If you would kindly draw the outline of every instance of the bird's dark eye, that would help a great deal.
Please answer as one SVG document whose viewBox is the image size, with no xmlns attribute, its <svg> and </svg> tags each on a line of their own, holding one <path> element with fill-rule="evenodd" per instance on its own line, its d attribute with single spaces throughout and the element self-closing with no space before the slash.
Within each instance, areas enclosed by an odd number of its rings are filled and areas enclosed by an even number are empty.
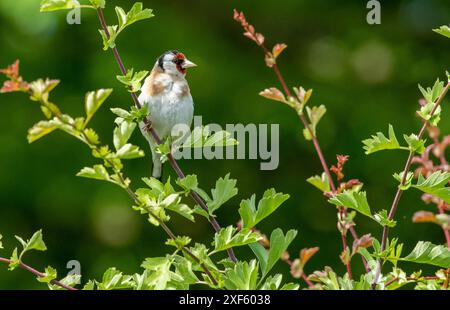
<svg viewBox="0 0 450 310">
<path fill-rule="evenodd" d="M 184 60 L 180 58 L 175 58 L 173 61 L 175 64 L 180 65 L 182 64 Z"/>
</svg>

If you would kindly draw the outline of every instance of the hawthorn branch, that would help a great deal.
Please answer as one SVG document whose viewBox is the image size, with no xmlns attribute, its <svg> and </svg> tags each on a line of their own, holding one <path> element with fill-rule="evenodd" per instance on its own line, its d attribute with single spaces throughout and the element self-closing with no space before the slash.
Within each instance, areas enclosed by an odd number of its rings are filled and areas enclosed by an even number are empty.
<svg viewBox="0 0 450 310">
<path fill-rule="evenodd" d="M 151 120 L 147 117 L 143 121 L 145 125 L 144 129 L 154 140 L 157 144 L 161 144 L 162 141 L 152 126 Z M 169 162 L 175 172 L 180 179 L 184 179 L 185 175 L 176 161 L 170 152 L 167 156 Z M 103 12 L 103 8 L 98 8 L 97 13 L 100 23 L 105 34 L 107 38 L 110 38 L 110 34 L 108 30 L 105 18 Z M 112 50 L 116 61 L 120 69 L 121 74 L 125 76 L 127 72 L 123 62 L 116 46 Z M 196 193 L 192 191 L 190 194 L 193 199 L 202 209 L 208 212 L 208 207 L 203 199 Z M 213 216 L 209 216 L 209 220 L 215 231 L 215 232 L 219 232 L 221 228 L 217 220 Z M 130 93 L 135 106 L 140 109 L 142 106 L 139 101 L 135 93 Z M 229 258 L 234 262 L 237 262 L 237 259 L 232 248 L 227 250 Z"/>
<path fill-rule="evenodd" d="M 333 194 L 336 193 L 336 187 L 332 177 L 318 140 L 311 127 L 308 123 L 303 113 L 297 113 L 301 122 L 306 130 L 308 131 L 312 139 L 313 144 L 323 170 L 326 175 Z M 270 67 L 272 68 L 284 91 L 285 95 L 289 98 L 294 98 L 284 78 L 274 57 L 273 57 L 268 49 L 258 35 L 253 35 L 251 39 L 261 48 L 265 56 L 273 59 L 273 62 Z M 250 34 L 254 32 L 253 26 L 249 25 L 246 21 L 241 23 L 246 32 Z M 339 207 L 338 211 L 341 217 L 345 216 L 347 212 L 345 207 Z M 350 227 L 350 232 L 355 240 L 359 239 L 354 227 Z M 346 236 L 342 236 L 344 251 L 348 248 Z M 352 274 L 351 272 L 350 261 L 346 265 L 350 279 Z M 366 271 L 369 272 L 369 269 L 367 263 L 363 257 L 362 260 L 363 264 Z"/>
<path fill-rule="evenodd" d="M 30 272 L 40 278 L 42 278 L 46 276 L 45 274 L 24 263 L 21 261 L 19 261 L 19 267 L 25 270 Z M 50 283 L 61 287 L 67 290 L 79 290 L 75 288 L 67 285 L 58 280 L 54 279 Z M 6 263 L 7 264 L 11 264 L 12 262 L 11 260 L 6 258 L 0 257 L 0 262 Z"/>
<path fill-rule="evenodd" d="M 403 176 L 397 190 L 389 212 L 388 219 L 393 220 L 397 211 L 399 202 L 403 192 L 401 188 L 406 183 L 407 175 L 411 166 L 413 159 L 414 155 L 414 151 L 410 151 L 406 162 L 403 171 Z M 450 82 L 449 80 L 430 112 L 430 116 L 433 116 L 437 109 L 440 105 L 445 97 L 450 88 Z M 381 251 L 385 251 L 386 247 L 387 240 L 389 236 L 389 226 L 384 226 L 383 230 L 381 246 Z M 372 285 L 372 289 L 375 289 L 379 277 L 381 273 L 382 264 L 382 260 L 380 258 L 378 261 L 377 268 L 374 281 Z M 419 141 L 423 136 L 428 126 L 429 126 L 428 121 L 425 121 L 418 134 Z"/>
</svg>

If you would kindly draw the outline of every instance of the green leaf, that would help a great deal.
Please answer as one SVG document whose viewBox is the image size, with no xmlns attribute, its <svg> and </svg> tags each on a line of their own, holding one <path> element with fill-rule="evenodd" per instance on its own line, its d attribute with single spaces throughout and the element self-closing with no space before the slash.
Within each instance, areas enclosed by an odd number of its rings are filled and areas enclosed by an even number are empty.
<svg viewBox="0 0 450 310">
<path fill-rule="evenodd" d="M 257 258 L 259 262 L 260 267 L 263 274 L 267 273 L 266 272 L 268 259 L 268 252 L 263 245 L 262 245 L 258 242 L 253 243 L 249 244 L 249 246 Z"/>
<path fill-rule="evenodd" d="M 178 200 L 178 202 L 174 204 L 171 204 L 166 207 L 167 209 L 177 213 L 189 220 L 193 222 L 195 222 L 195 219 L 193 215 L 194 211 L 194 210 L 189 207 L 188 205 L 184 204 L 180 204 Z"/>
<path fill-rule="evenodd" d="M 49 265 L 46 269 L 45 267 L 45 272 L 43 277 L 38 277 L 37 279 L 39 282 L 51 284 L 50 283 L 57 278 L 57 270 L 50 266 Z"/>
<path fill-rule="evenodd" d="M 89 92 L 86 95 L 85 101 L 86 119 L 84 125 L 85 126 L 86 126 L 96 112 L 113 91 L 112 89 L 100 89 L 100 90 Z"/>
<path fill-rule="evenodd" d="M 418 263 L 423 264 L 427 264 L 437 266 L 443 268 L 450 268 L 450 251 L 447 247 L 440 245 L 435 245 L 430 242 L 419 241 L 415 247 L 410 254 L 405 257 L 399 260 Z"/>
<path fill-rule="evenodd" d="M 187 175 L 182 179 L 178 178 L 176 181 L 177 184 L 184 189 L 186 193 L 188 193 L 192 191 L 196 191 L 198 188 L 198 183 L 197 176 L 195 175 Z"/>
<path fill-rule="evenodd" d="M 428 121 L 430 125 L 435 126 L 436 126 L 440 123 L 441 106 L 437 107 L 433 114 L 431 114 L 432 111 L 435 105 L 436 104 L 432 102 L 428 102 L 423 106 L 420 109 L 417 113 L 420 117 L 426 121 Z"/>
<path fill-rule="evenodd" d="M 103 290 L 121 289 L 130 288 L 130 285 L 128 281 L 128 277 L 123 275 L 123 273 L 118 270 L 114 267 L 107 269 L 103 275 L 102 280 L 102 281 L 97 283 L 98 289 Z"/>
<path fill-rule="evenodd" d="M 112 25 L 114 26 L 107 26 L 108 31 L 108 35 L 103 29 L 99 29 L 99 32 L 102 38 L 103 42 L 103 50 L 105 51 L 111 48 L 111 49 L 115 47 L 115 41 L 117 37 L 118 33 L 118 26 L 116 25 Z"/>
<path fill-rule="evenodd" d="M 439 198 L 443 200 L 448 203 L 450 203 L 450 188 L 445 186 L 450 180 L 450 173 L 441 171 L 437 171 L 432 174 L 426 179 L 420 174 L 418 178 L 417 184 L 412 186 L 424 192 L 430 194 Z"/>
<path fill-rule="evenodd" d="M 152 289 L 159 290 L 166 289 L 171 278 L 174 274 L 170 269 L 172 262 L 168 255 L 167 257 L 148 258 L 143 262 L 141 266 L 151 272 L 147 280 L 149 282 Z"/>
<path fill-rule="evenodd" d="M 127 120 L 131 120 L 131 113 L 123 109 L 119 108 L 111 108 L 110 110 L 116 115 L 122 118 Z"/>
<path fill-rule="evenodd" d="M 413 178 L 414 176 L 413 172 L 408 172 L 405 180 L 405 184 L 402 185 L 399 185 L 399 188 L 404 191 L 409 189 L 411 187 Z M 403 179 L 403 172 L 399 173 L 396 173 L 392 176 L 401 184 Z"/>
<path fill-rule="evenodd" d="M 31 128 L 28 131 L 27 139 L 29 143 L 31 143 L 47 135 L 57 129 L 58 129 L 58 125 L 54 122 L 50 121 L 40 121 Z"/>
<path fill-rule="evenodd" d="M 105 8 L 105 0 L 89 0 L 92 5 L 96 8 Z"/>
<path fill-rule="evenodd" d="M 188 245 L 192 240 L 190 237 L 186 236 L 178 236 L 174 239 L 168 239 L 165 244 L 168 245 L 173 246 L 180 250 L 184 247 Z"/>
<path fill-rule="evenodd" d="M 379 212 L 373 215 L 373 219 L 378 222 L 381 226 L 395 227 L 396 226 L 396 222 L 395 220 L 391 220 L 388 218 L 388 214 L 387 210 L 384 210 L 384 209 Z"/>
<path fill-rule="evenodd" d="M 316 128 L 321 119 L 325 114 L 327 110 L 325 106 L 321 105 L 317 107 L 316 106 L 312 107 L 312 109 L 307 106 L 306 109 L 310 122 L 309 127 L 312 131 L 315 138 L 316 134 Z M 303 133 L 306 140 L 312 140 L 311 134 L 309 130 L 305 128 L 304 130 L 303 128 Z"/>
<path fill-rule="evenodd" d="M 228 269 L 225 273 L 224 285 L 226 289 L 231 290 L 255 290 L 257 286 L 258 274 L 258 265 L 256 260 L 251 260 L 250 263 L 243 261 L 245 262 L 237 262 L 233 269 Z"/>
<path fill-rule="evenodd" d="M 275 211 L 285 201 L 289 198 L 289 194 L 278 193 L 273 189 L 266 190 L 262 199 L 259 201 L 257 209 L 255 206 L 255 194 L 250 199 L 244 200 L 240 203 L 239 213 L 243 221 L 243 228 L 251 228 L 267 217 Z"/>
<path fill-rule="evenodd" d="M 143 9 L 143 4 L 140 2 L 136 2 L 127 14 L 121 7 L 117 7 L 115 8 L 119 23 L 119 32 L 120 32 L 125 29 L 125 28 L 138 21 L 150 18 L 154 16 L 151 9 Z"/>
<path fill-rule="evenodd" d="M 270 237 L 270 248 L 268 254 L 267 261 L 265 269 L 262 269 L 263 279 L 274 266 L 281 257 L 286 250 L 297 234 L 297 230 L 291 230 L 287 231 L 286 235 L 284 235 L 281 229 L 277 228 L 272 233 Z"/>
<path fill-rule="evenodd" d="M 43 0 L 40 5 L 40 12 L 48 12 L 52 11 L 69 9 L 73 9 L 80 6 L 79 2 L 75 0 Z"/>
<path fill-rule="evenodd" d="M 116 154 L 117 158 L 124 159 L 131 159 L 143 157 L 145 156 L 145 153 L 137 146 L 128 143 L 124 145 L 116 152 Z"/>
<path fill-rule="evenodd" d="M 343 206 L 347 208 L 353 209 L 368 217 L 372 217 L 371 211 L 366 197 L 366 193 L 362 191 L 360 192 L 344 191 L 344 192 L 333 197 L 328 200 L 331 204 L 338 206 Z"/>
<path fill-rule="evenodd" d="M 52 90 L 58 85 L 60 81 L 58 80 L 53 80 L 46 78 L 48 79 L 42 80 L 44 79 L 39 79 L 35 81 L 30 83 L 31 94 L 30 99 L 34 101 L 40 101 L 46 105 L 48 109 L 53 110 L 52 112 L 59 109 L 55 106 L 55 105 L 48 102 L 49 95 Z"/>
<path fill-rule="evenodd" d="M 259 234 L 255 233 L 248 229 L 243 229 L 238 232 L 236 227 L 230 226 L 223 228 L 215 234 L 213 245 L 214 245 L 214 250 L 209 254 L 212 254 L 229 249 L 230 248 L 241 246 L 256 242 L 263 238 Z"/>
<path fill-rule="evenodd" d="M 444 89 L 444 82 L 437 79 L 432 87 L 428 87 L 425 89 L 420 85 L 418 85 L 419 89 L 427 103 L 433 103 L 437 101 Z"/>
<path fill-rule="evenodd" d="M 447 37 L 450 38 L 450 27 L 446 25 L 442 25 L 444 26 L 440 26 L 440 28 L 434 29 L 432 30 L 435 32 L 442 35 Z"/>
<path fill-rule="evenodd" d="M 314 186 L 323 192 L 329 192 L 331 191 L 328 179 L 325 173 L 321 173 L 323 174 L 320 176 L 316 175 L 309 178 L 306 181 Z"/>
<path fill-rule="evenodd" d="M 100 143 L 98 134 L 91 128 L 88 128 L 84 130 L 84 134 L 87 140 L 90 144 L 96 145 Z"/>
<path fill-rule="evenodd" d="M 82 177 L 94 179 L 109 181 L 111 181 L 111 179 L 106 169 L 103 165 L 96 165 L 91 168 L 92 167 L 84 167 L 81 171 L 77 173 L 77 176 Z"/>
<path fill-rule="evenodd" d="M 20 260 L 18 254 L 18 250 L 16 247 L 13 251 L 12 256 L 10 258 L 10 262 L 8 266 L 8 270 L 12 271 L 13 270 L 17 268 L 20 264 Z"/>
<path fill-rule="evenodd" d="M 128 87 L 129 91 L 133 93 L 139 91 L 141 88 L 142 80 L 146 77 L 149 72 L 144 70 L 144 71 L 135 72 L 133 71 L 135 70 L 132 69 L 128 70 L 126 75 L 118 75 L 117 78 L 120 82 Z"/>
<path fill-rule="evenodd" d="M 19 259 L 21 259 L 25 253 L 31 250 L 43 251 L 47 250 L 46 246 L 42 238 L 42 230 L 37 230 L 39 231 L 35 232 L 29 240 L 25 241 L 20 237 L 19 236 L 15 236 L 16 239 L 22 244 L 23 248 L 19 256 Z"/>
<path fill-rule="evenodd" d="M 378 151 L 384 150 L 401 149 L 397 139 L 392 125 L 389 125 L 389 139 L 381 132 L 377 132 L 376 135 L 372 135 L 371 138 L 363 140 L 362 142 L 364 145 L 363 149 L 365 150 L 365 155 L 371 154 Z"/>
<path fill-rule="evenodd" d="M 116 123 L 117 125 L 114 130 L 113 135 L 113 142 L 115 147 L 117 151 L 121 149 L 127 143 L 130 138 L 136 127 L 136 123 L 130 121 L 124 120 L 125 119 L 118 117 L 120 118 L 116 118 Z"/>
<path fill-rule="evenodd" d="M 207 202 L 208 210 L 211 215 L 224 204 L 238 193 L 238 189 L 236 187 L 236 180 L 229 178 L 230 174 L 228 174 L 223 178 L 219 178 L 216 182 L 216 187 L 211 190 L 212 196 L 212 200 Z"/>
<path fill-rule="evenodd" d="M 65 285 L 73 287 L 81 282 L 81 275 L 75 274 L 72 274 L 68 275 L 59 281 Z M 52 290 L 63 290 L 65 289 L 59 286 L 60 285 L 51 284 L 50 283 L 49 288 Z"/>
<path fill-rule="evenodd" d="M 409 135 L 411 136 L 404 135 L 404 138 L 408 145 L 411 152 L 416 152 L 414 153 L 422 154 L 425 150 L 425 141 L 418 138 L 418 136 L 414 134 Z"/>
<path fill-rule="evenodd" d="M 212 147 L 212 146 L 216 147 L 220 147 L 237 145 L 238 143 L 237 139 L 232 138 L 230 133 L 222 130 L 222 131 L 215 132 L 212 136 L 208 137 L 204 143 L 204 147 Z"/>
</svg>

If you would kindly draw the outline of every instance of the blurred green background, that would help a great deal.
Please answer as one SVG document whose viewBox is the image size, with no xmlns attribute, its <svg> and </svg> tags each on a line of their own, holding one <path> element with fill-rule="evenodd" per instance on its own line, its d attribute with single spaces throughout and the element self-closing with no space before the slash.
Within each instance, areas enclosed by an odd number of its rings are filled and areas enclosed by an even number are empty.
<svg viewBox="0 0 450 310">
<path fill-rule="evenodd" d="M 365 1 L 284 0 L 270 1 L 152 0 L 143 3 L 154 10 L 156 18 L 133 25 L 120 36 L 117 44 L 127 67 L 150 70 L 156 58 L 167 49 L 179 49 L 199 66 L 187 74 L 198 114 L 207 123 L 280 123 L 280 165 L 276 171 L 259 171 L 259 160 L 183 160 L 179 163 L 186 173 L 197 173 L 202 187 L 211 188 L 217 178 L 229 172 L 238 179 L 239 195 L 217 212 L 223 226 L 236 223 L 239 201 L 255 193 L 259 196 L 271 186 L 292 196 L 283 207 L 258 226 L 268 234 L 277 227 L 298 229 L 299 233 L 290 250 L 292 258 L 304 247 L 320 246 L 320 250 L 308 266 L 307 273 L 328 265 L 343 273 L 344 269 L 338 257 L 341 250 L 340 238 L 336 228 L 336 211 L 305 179 L 320 172 L 320 166 L 311 144 L 303 139 L 300 124 L 294 112 L 283 105 L 268 101 L 257 94 L 266 87 L 279 86 L 272 71 L 265 67 L 261 53 L 255 45 L 243 36 L 240 26 L 231 19 L 234 7 L 245 11 L 249 20 L 264 34 L 269 45 L 284 41 L 289 47 L 278 61 L 289 85 L 315 89 L 311 104 L 325 104 L 329 110 L 318 128 L 319 140 L 330 165 L 335 162 L 335 154 L 350 154 L 345 175 L 364 181 L 370 203 L 374 211 L 389 207 L 397 185 L 391 174 L 402 169 L 407 154 L 400 152 L 384 152 L 369 156 L 364 155 L 360 141 L 379 130 L 386 132 L 389 123 L 393 124 L 398 134 L 417 132 L 421 122 L 414 116 L 419 96 L 417 84 L 429 86 L 450 67 L 450 41 L 432 32 L 432 28 L 449 23 L 450 7 L 448 0 L 424 0 L 382 1 L 382 25 L 367 25 Z M 17 244 L 14 234 L 29 238 L 35 230 L 42 228 L 49 251 L 42 253 L 29 253 L 26 262 L 40 270 L 49 264 L 58 268 L 60 276 L 65 273 L 67 261 L 80 260 L 84 280 L 100 277 L 106 268 L 115 266 L 127 273 L 136 272 L 145 257 L 164 255 L 168 249 L 164 244 L 166 237 L 161 230 L 146 222 L 146 218 L 132 211 L 127 195 L 113 185 L 75 177 L 82 167 L 96 163 L 85 146 L 59 131 L 31 145 L 26 142 L 26 130 L 42 118 L 38 106 L 23 94 L 5 94 L 0 96 L 2 116 L 0 126 L 0 228 L 6 248 L 0 256 L 8 256 Z M 82 115 L 84 93 L 94 89 L 112 87 L 116 90 L 92 122 L 105 143 L 111 141 L 114 117 L 108 107 L 129 107 L 131 101 L 127 92 L 115 78 L 118 71 L 111 52 L 102 50 L 98 20 L 93 11 L 82 11 L 81 25 L 67 25 L 64 12 L 39 13 L 39 0 L 0 0 L 0 67 L 5 67 L 16 59 L 21 59 L 21 72 L 27 80 L 48 77 L 62 79 L 51 98 L 71 115 Z M 397 217 L 398 226 L 391 232 L 405 243 L 404 252 L 409 251 L 418 239 L 444 243 L 440 227 L 430 224 L 411 224 L 411 215 L 419 209 L 435 209 L 422 203 L 419 192 L 409 191 L 402 199 Z M 212 237 L 210 224 L 200 218 L 195 225 L 174 216 L 170 225 L 176 233 L 190 235 L 195 241 L 210 242 Z M 0 289 L 46 288 L 25 271 L 7 272 L 5 266 L 0 266 Z M 126 161 L 126 173 L 132 178 L 134 187 L 142 185 L 140 178 L 149 174 L 152 161 L 148 158 Z M 370 232 L 379 239 L 382 230 L 378 225 L 359 216 L 357 230 L 361 235 Z M 106 14 L 109 24 L 116 23 L 114 5 L 130 9 L 132 1 L 107 1 Z M 444 108 L 441 125 L 445 134 L 450 131 L 450 109 Z M 137 133 L 132 141 L 147 150 L 146 141 Z M 236 250 L 238 257 L 249 257 L 249 250 L 241 248 Z M 288 267 L 280 262 L 276 268 L 288 276 Z M 165 176 L 174 174 L 166 165 Z M 355 263 L 355 270 L 361 268 L 359 258 Z"/>
</svg>

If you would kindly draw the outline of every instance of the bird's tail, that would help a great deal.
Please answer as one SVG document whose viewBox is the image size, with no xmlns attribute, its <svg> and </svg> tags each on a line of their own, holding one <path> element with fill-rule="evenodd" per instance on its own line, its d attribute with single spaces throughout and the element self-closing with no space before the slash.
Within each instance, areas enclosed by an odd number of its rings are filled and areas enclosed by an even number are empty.
<svg viewBox="0 0 450 310">
<path fill-rule="evenodd" d="M 161 154 L 156 153 L 156 144 L 146 131 L 143 128 L 143 124 L 140 124 L 140 128 L 143 135 L 145 137 L 149 144 L 151 150 L 152 156 L 153 167 L 152 168 L 152 177 L 156 178 L 157 179 L 161 179 L 162 175 L 162 169 Z"/>
<path fill-rule="evenodd" d="M 152 177 L 153 177 L 157 179 L 161 179 L 162 175 L 162 168 L 161 155 L 157 153 L 152 149 L 153 160 Z"/>
</svg>

